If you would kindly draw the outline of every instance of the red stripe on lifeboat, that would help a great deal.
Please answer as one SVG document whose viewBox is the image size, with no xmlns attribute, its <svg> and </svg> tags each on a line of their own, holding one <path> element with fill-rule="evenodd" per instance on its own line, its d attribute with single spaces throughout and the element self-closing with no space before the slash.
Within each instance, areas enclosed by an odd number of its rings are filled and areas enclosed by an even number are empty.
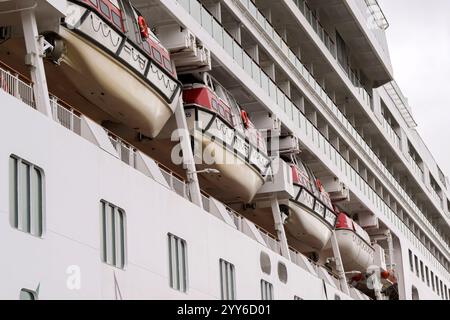
<svg viewBox="0 0 450 320">
<path fill-rule="evenodd" d="M 211 98 L 211 95 L 209 90 L 205 88 L 194 88 L 190 89 L 184 89 L 183 92 L 183 100 L 186 105 L 193 104 L 212 110 Z"/>
</svg>

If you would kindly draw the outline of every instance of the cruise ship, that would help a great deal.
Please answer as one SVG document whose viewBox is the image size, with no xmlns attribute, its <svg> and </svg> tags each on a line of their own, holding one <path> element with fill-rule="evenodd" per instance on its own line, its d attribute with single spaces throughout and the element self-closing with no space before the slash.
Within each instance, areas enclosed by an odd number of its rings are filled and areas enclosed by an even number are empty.
<svg viewBox="0 0 450 320">
<path fill-rule="evenodd" d="M 410 105 L 395 81 L 385 33 L 390 24 L 376 0 L 0 0 L 0 241 L 1 245 L 0 300 L 450 300 L 450 182 L 419 135 Z"/>
</svg>

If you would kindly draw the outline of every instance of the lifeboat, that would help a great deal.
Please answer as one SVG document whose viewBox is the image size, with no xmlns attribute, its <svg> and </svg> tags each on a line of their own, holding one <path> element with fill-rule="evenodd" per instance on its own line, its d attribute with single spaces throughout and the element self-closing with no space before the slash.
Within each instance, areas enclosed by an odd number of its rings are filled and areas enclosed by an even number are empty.
<svg viewBox="0 0 450 320">
<path fill-rule="evenodd" d="M 374 264 L 374 259 L 375 251 L 371 244 L 370 238 L 367 232 L 344 213 L 340 213 L 337 220 L 336 229 L 336 236 L 339 247 L 344 269 L 348 272 L 354 271 L 365 272 L 370 266 Z"/>
<path fill-rule="evenodd" d="M 231 94 L 207 73 L 202 73 L 196 76 L 189 76 L 184 78 L 183 95 L 184 107 L 189 130 L 194 142 L 194 154 L 199 161 L 197 168 L 211 168 L 219 171 L 220 175 L 203 175 L 202 178 L 206 180 L 221 192 L 223 196 L 227 198 L 226 192 L 230 192 L 235 199 L 229 199 L 242 201 L 247 203 L 251 201 L 264 182 L 270 168 L 270 160 L 267 154 L 266 141 L 251 121 L 247 113 L 241 109 Z"/>
<path fill-rule="evenodd" d="M 101 109 L 119 122 L 150 137 L 156 137 L 173 114 L 181 95 L 181 86 L 176 76 L 176 71 L 169 54 L 148 27 L 144 18 L 131 4 L 129 0 L 68 0 L 67 5 L 67 15 L 56 33 L 46 33 L 46 39 L 56 47 L 50 55 L 58 70 L 62 71 L 82 97 Z"/>
<path fill-rule="evenodd" d="M 295 194 L 295 196 L 288 201 L 287 205 L 282 206 L 282 211 L 286 213 L 288 217 L 286 221 L 285 227 L 289 237 L 294 239 L 300 247 L 304 250 L 319 252 L 326 246 L 330 239 L 336 223 L 337 217 L 328 194 L 324 189 L 319 180 L 315 178 L 311 170 L 304 164 L 300 161 L 295 160 L 296 164 L 291 164 Z"/>
</svg>

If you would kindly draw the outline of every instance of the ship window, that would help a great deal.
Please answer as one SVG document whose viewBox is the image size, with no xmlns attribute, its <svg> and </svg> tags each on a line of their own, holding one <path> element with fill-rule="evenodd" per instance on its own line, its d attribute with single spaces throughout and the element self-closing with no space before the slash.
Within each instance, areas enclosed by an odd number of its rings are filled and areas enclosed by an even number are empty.
<svg viewBox="0 0 450 320">
<path fill-rule="evenodd" d="M 102 247 L 101 253 L 103 262 L 109 265 L 116 267 L 120 269 L 124 269 L 126 265 L 126 218 L 124 210 L 108 202 L 102 200 L 100 204 L 101 208 L 101 221 L 102 235 L 101 239 Z"/>
<path fill-rule="evenodd" d="M 272 300 L 274 299 L 273 294 L 273 285 L 270 283 L 264 280 L 261 280 L 261 299 L 264 300 Z"/>
<path fill-rule="evenodd" d="M 436 289 L 438 296 L 440 295 L 439 284 L 439 280 L 437 276 L 435 277 L 436 283 Z"/>
<path fill-rule="evenodd" d="M 260 257 L 260 264 L 262 272 L 268 275 L 272 274 L 271 273 L 271 262 L 270 257 L 267 253 L 263 252 L 261 252 Z"/>
<path fill-rule="evenodd" d="M 220 259 L 220 269 L 221 291 L 221 296 L 222 300 L 236 300 L 235 291 L 235 269 L 234 265 L 224 260 Z"/>
<path fill-rule="evenodd" d="M 98 1 L 96 0 L 90 0 L 90 2 L 93 6 L 98 7 Z"/>
<path fill-rule="evenodd" d="M 43 233 L 44 217 L 44 174 L 42 170 L 34 165 L 18 157 L 10 155 L 9 178 L 10 204 L 10 222 L 12 227 L 19 230 L 30 234 L 37 237 L 42 237 Z"/>
<path fill-rule="evenodd" d="M 152 52 L 153 56 L 157 62 L 161 64 L 162 63 L 162 59 L 161 54 L 156 48 L 152 47 Z"/>
<path fill-rule="evenodd" d="M 430 285 L 429 270 L 427 266 L 425 266 L 426 280 L 428 288 Z"/>
<path fill-rule="evenodd" d="M 435 291 L 435 281 L 434 274 L 431 270 L 430 274 L 431 278 L 431 282 L 433 291 Z"/>
<path fill-rule="evenodd" d="M 172 66 L 170 61 L 165 57 L 163 57 L 164 63 L 165 68 L 170 72 L 172 72 Z"/>
<path fill-rule="evenodd" d="M 103 14 L 107 17 L 109 18 L 110 16 L 110 10 L 108 6 L 104 1 L 100 0 L 100 9 Z"/>
<path fill-rule="evenodd" d="M 415 269 L 417 277 L 421 276 L 419 274 L 419 265 L 417 256 L 414 256 L 415 264 Z"/>
<path fill-rule="evenodd" d="M 424 262 L 420 261 L 420 270 L 422 281 L 425 282 L 424 267 L 423 263 Z"/>
<path fill-rule="evenodd" d="M 116 12 L 112 11 L 112 19 L 115 25 L 121 29 L 122 29 L 122 21 L 120 16 Z"/>
<path fill-rule="evenodd" d="M 441 297 L 444 298 L 444 294 L 443 283 L 441 279 L 440 283 L 440 287 Z"/>
<path fill-rule="evenodd" d="M 409 260 L 411 272 L 414 272 L 413 257 L 412 252 L 413 251 L 409 250 Z"/>
<path fill-rule="evenodd" d="M 38 300 L 38 294 L 34 291 L 27 289 L 21 289 L 20 292 L 19 299 L 22 300 Z"/>
<path fill-rule="evenodd" d="M 187 252 L 187 246 L 186 241 L 171 234 L 168 235 L 169 259 L 169 263 L 170 283 L 170 287 L 181 292 L 187 292 L 188 288 L 188 275 Z"/>
</svg>

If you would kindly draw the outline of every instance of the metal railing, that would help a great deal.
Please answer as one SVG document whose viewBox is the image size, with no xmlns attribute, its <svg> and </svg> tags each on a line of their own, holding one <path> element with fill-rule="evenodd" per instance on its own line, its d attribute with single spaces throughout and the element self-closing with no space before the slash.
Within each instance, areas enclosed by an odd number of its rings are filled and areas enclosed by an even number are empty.
<svg viewBox="0 0 450 320">
<path fill-rule="evenodd" d="M 107 133 L 111 143 L 117 152 L 118 155 L 121 160 L 122 161 L 130 166 L 134 168 L 136 168 L 136 163 L 137 149 L 135 148 L 130 144 L 121 138 L 117 136 L 108 130 L 106 128 L 105 130 Z"/>
<path fill-rule="evenodd" d="M 19 73 L 12 69 L 6 65 L 0 62 L 0 89 L 15 97 L 34 108 L 35 108 L 35 104 L 33 88 L 32 81 L 24 77 Z"/>
<path fill-rule="evenodd" d="M 51 95 L 50 98 L 50 104 L 51 106 L 53 119 L 58 123 L 79 135 L 81 135 L 81 113 L 77 111 L 71 107 L 66 103 L 55 96 Z"/>
</svg>

